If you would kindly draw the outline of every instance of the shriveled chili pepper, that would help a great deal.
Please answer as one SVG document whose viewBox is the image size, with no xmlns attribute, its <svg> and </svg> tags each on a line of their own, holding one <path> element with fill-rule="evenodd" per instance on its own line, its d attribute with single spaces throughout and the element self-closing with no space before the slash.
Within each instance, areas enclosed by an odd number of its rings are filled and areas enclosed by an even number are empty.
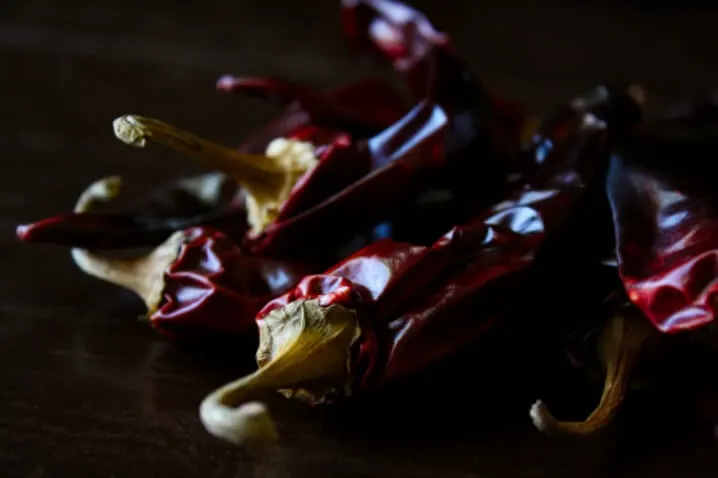
<svg viewBox="0 0 718 478">
<path fill-rule="evenodd" d="M 316 91 L 305 85 L 277 78 L 238 77 L 226 75 L 217 80 L 217 88 L 222 91 L 277 100 L 285 106 L 279 117 L 252 135 L 250 140 L 241 145 L 240 150 L 252 153 L 261 153 L 272 140 L 278 137 L 292 136 L 296 139 L 309 141 L 308 133 L 313 136 L 315 145 L 325 142 L 316 137 L 315 130 L 339 131 L 344 132 L 356 139 L 368 137 L 381 131 L 399 119 L 409 108 L 407 104 L 391 86 L 382 80 L 370 79 L 347 85 L 325 93 Z"/>
<path fill-rule="evenodd" d="M 706 161 L 718 154 L 718 122 L 660 121 L 652 124 L 645 124 L 621 144 L 612 160 L 607 182 L 607 191 L 613 213 L 619 272 L 630 299 L 660 331 L 666 333 L 693 330 L 715 321 L 718 302 L 718 219 L 711 181 L 704 177 Z"/>
<path fill-rule="evenodd" d="M 84 249 L 72 249 L 73 258 L 77 265 L 88 274 L 131 290 L 141 297 L 147 306 L 150 323 L 161 332 L 170 335 L 197 329 L 237 333 L 250 333 L 256 329 L 252 319 L 267 301 L 293 287 L 311 269 L 301 264 L 271 259 L 250 257 L 218 230 L 205 227 L 178 231 L 149 254 L 137 258 L 123 259 L 104 257 Z M 92 184 L 81 197 L 75 208 L 82 213 L 98 202 L 110 199 L 115 192 L 112 177 Z"/>
<path fill-rule="evenodd" d="M 247 204 L 253 229 L 246 239 L 246 246 L 255 254 L 301 258 L 325 251 L 341 237 L 370 226 L 397 213 L 401 206 L 408 204 L 427 182 L 458 158 L 464 162 L 461 150 L 448 157 L 444 145 L 449 137 L 445 133 L 447 118 L 442 108 L 423 102 L 385 131 L 365 141 L 353 143 L 344 137 L 337 138 L 333 144 L 320 150 L 308 143 L 274 140 L 268 151 L 271 162 L 263 158 L 252 159 L 173 128 L 156 120 L 131 116 L 119 118 L 116 123 L 117 136 L 131 144 L 143 145 L 145 137 L 150 137 L 210 162 L 245 184 L 248 190 Z M 493 157 L 477 158 L 488 165 L 480 183 L 486 191 L 474 183 L 474 196 L 484 199 L 502 187 L 504 177 L 492 175 L 491 165 L 497 162 Z M 344 227 L 327 227 L 328 224 L 348 224 Z"/>
<path fill-rule="evenodd" d="M 115 212 L 101 212 L 97 211 L 75 212 L 54 216 L 34 223 L 18 226 L 17 235 L 21 241 L 36 243 L 50 243 L 63 246 L 96 249 L 128 248 L 159 245 L 176 231 L 203 225 L 219 229 L 230 238 L 236 241 L 242 238 L 248 229 L 243 193 L 234 181 L 219 173 L 211 173 L 180 180 L 156 191 L 148 197 L 123 210 Z M 121 185 L 121 177 L 114 177 L 106 183 L 116 195 Z"/>
<path fill-rule="evenodd" d="M 341 18 L 343 30 L 357 51 L 372 51 L 392 61 L 394 67 L 403 77 L 413 99 L 419 101 L 430 98 L 440 104 L 457 122 L 467 124 L 483 121 L 490 116 L 484 115 L 479 118 L 472 117 L 472 111 L 485 111 L 491 108 L 493 117 L 500 120 L 491 125 L 493 128 L 502 127 L 514 135 L 518 134 L 526 118 L 527 110 L 523 105 L 509 99 L 494 95 L 489 96 L 478 79 L 463 60 L 456 54 L 451 37 L 447 33 L 437 30 L 423 13 L 401 2 L 390 0 L 342 0 Z"/>
<path fill-rule="evenodd" d="M 249 228 L 247 223 L 244 193 L 235 181 L 217 172 L 178 182 L 160 190 L 151 197 L 125 210 L 111 213 L 100 212 L 66 214 L 18 227 L 18 238 L 26 242 L 40 242 L 92 249 L 102 249 L 158 245 L 176 231 L 191 227 L 206 225 L 220 229 L 238 242 Z M 335 142 L 345 143 L 348 134 L 360 139 L 371 132 L 377 132 L 398 120 L 409 109 L 398 94 L 385 82 L 378 80 L 367 80 L 344 86 L 325 93 L 314 92 L 311 88 L 275 79 L 255 78 L 234 78 L 226 76 L 218 81 L 218 89 L 228 91 L 280 96 L 285 102 L 292 100 L 277 118 L 245 140 L 237 149 L 241 152 L 262 154 L 273 140 L 282 138 L 315 144 L 320 151 Z M 341 184 L 345 181 L 351 181 L 352 165 L 348 163 L 332 175 L 324 174 L 326 180 Z M 311 192 L 303 197 L 311 201 Z M 318 189 L 328 184 L 318 183 Z M 287 206 L 287 211 L 299 205 Z M 341 126 L 348 127 L 345 133 Z"/>
<path fill-rule="evenodd" d="M 515 294 L 528 285 L 526 273 L 545 238 L 560 225 L 585 190 L 582 182 L 556 179 L 554 187 L 545 189 L 530 188 L 476 216 L 471 222 L 453 229 L 430 247 L 384 240 L 370 245 L 323 274 L 305 277 L 293 290 L 269 303 L 258 315 L 260 346 L 257 355 L 259 370 L 251 375 L 224 386 L 206 398 L 200 409 L 201 419 L 210 433 L 234 443 L 256 438 L 275 438 L 276 432 L 264 406 L 256 402 L 242 404 L 258 392 L 275 389 L 313 403 L 320 402 L 335 394 L 344 395 L 355 389 L 371 388 L 422 369 L 470 343 L 488 330 L 512 308 L 505 298 L 509 291 Z M 600 123 L 586 123 L 585 128 L 604 129 Z M 591 155 L 597 150 L 586 147 L 586 154 Z"/>
</svg>

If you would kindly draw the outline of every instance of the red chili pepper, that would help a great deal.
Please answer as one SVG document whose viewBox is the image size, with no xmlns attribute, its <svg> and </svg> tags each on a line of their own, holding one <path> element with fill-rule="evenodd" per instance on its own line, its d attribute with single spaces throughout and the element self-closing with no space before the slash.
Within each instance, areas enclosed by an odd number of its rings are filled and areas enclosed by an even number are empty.
<svg viewBox="0 0 718 478">
<path fill-rule="evenodd" d="M 167 240 L 146 256 L 128 259 L 107 258 L 80 248 L 73 249 L 72 254 L 77 265 L 88 274 L 132 290 L 143 299 L 147 307 L 150 324 L 168 336 L 194 329 L 235 333 L 247 333 L 256 329 L 253 318 L 266 302 L 294 286 L 299 279 L 311 271 L 308 267 L 296 263 L 270 259 L 249 257 L 222 233 L 211 228 L 194 228 L 175 232 Z M 113 193 L 111 182 L 101 180 L 90 186 L 78 202 L 77 209 L 82 211 L 98 200 L 107 200 Z"/>
<path fill-rule="evenodd" d="M 491 125 L 491 134 L 497 138 L 507 134 L 512 139 L 516 139 L 528 113 L 523 105 L 505 98 L 488 95 L 479 81 L 464 62 L 456 55 L 449 35 L 436 29 L 425 15 L 401 2 L 388 0 L 342 0 L 341 18 L 343 30 L 357 51 L 373 51 L 392 61 L 395 69 L 402 74 L 412 96 L 415 101 L 430 99 L 441 105 L 453 119 L 461 123 L 469 123 L 492 117 L 496 120 Z M 483 114 L 477 119 L 470 116 L 472 111 L 492 111 L 491 115 Z"/>
<path fill-rule="evenodd" d="M 276 435 L 264 406 L 255 402 L 235 407 L 259 390 L 278 389 L 289 395 L 318 402 L 333 394 L 344 394 L 355 388 L 370 388 L 420 370 L 466 345 L 493 327 L 494 323 L 507 315 L 511 307 L 505 300 L 508 291 L 514 294 L 528 286 L 526 273 L 545 238 L 562 222 L 584 190 L 582 183 L 557 181 L 552 189 L 529 189 L 483 213 L 467 224 L 455 228 L 430 247 L 384 240 L 370 245 L 323 274 L 305 277 L 293 290 L 269 303 L 256 317 L 260 330 L 260 346 L 257 356 L 260 368 L 256 373 L 220 388 L 203 401 L 201 417 L 207 429 L 219 437 L 237 443 L 252 438 L 271 438 Z M 586 125 L 600 132 L 601 125 Z M 595 149 L 587 149 L 588 156 L 594 154 Z"/>
<path fill-rule="evenodd" d="M 167 239 L 175 231 L 197 226 L 206 225 L 218 228 L 237 241 L 248 231 L 244 195 L 238 185 L 221 174 L 209 174 L 199 177 L 181 181 L 159 191 L 152 197 L 127 210 L 114 213 L 93 212 L 65 214 L 18 227 L 18 238 L 26 242 L 51 243 L 71 247 L 94 249 L 121 248 L 156 245 Z M 226 76 L 218 81 L 218 88 L 226 91 L 280 94 L 284 100 L 293 100 L 275 120 L 248 138 L 237 150 L 249 153 L 263 153 L 269 144 L 278 137 L 315 144 L 319 155 L 329 155 L 336 159 L 346 159 L 343 154 L 332 149 L 348 144 L 349 138 L 341 129 L 343 125 L 351 135 L 360 138 L 389 126 L 407 112 L 407 106 L 389 85 L 379 80 L 367 80 L 335 89 L 327 93 L 318 93 L 305 86 L 273 79 L 254 78 L 236 79 Z M 328 172 L 325 164 L 315 172 L 316 180 L 285 204 L 284 214 L 288 214 L 307 203 L 312 204 L 322 197 L 357 179 L 356 167 L 365 168 L 350 161 L 344 161 Z M 233 196 L 227 198 L 228 189 Z"/>
<path fill-rule="evenodd" d="M 164 187 L 125 210 L 114 212 L 82 211 L 55 216 L 34 223 L 18 226 L 17 235 L 22 242 L 49 243 L 69 247 L 96 249 L 128 248 L 159 245 L 176 231 L 202 225 L 211 226 L 220 230 L 235 241 L 240 240 L 248 229 L 243 194 L 234 181 L 219 173 L 212 173 L 181 180 Z M 103 180 L 106 186 L 113 189 L 113 196 L 117 194 L 121 185 L 121 177 L 111 177 Z"/>
<path fill-rule="evenodd" d="M 355 138 L 367 137 L 377 133 L 398 120 L 408 109 L 407 104 L 390 85 L 381 80 L 371 79 L 347 85 L 326 93 L 318 92 L 307 86 L 276 78 L 235 77 L 226 74 L 217 81 L 217 88 L 223 91 L 270 99 L 278 99 L 286 107 L 279 117 L 254 135 L 240 149 L 246 152 L 262 153 L 267 144 L 277 137 L 288 136 L 318 144 L 331 142 L 329 140 L 316 137 L 316 130 L 343 131 Z"/>
<path fill-rule="evenodd" d="M 606 142 L 609 138 L 606 123 L 595 120 L 581 122 L 551 155 L 556 157 L 545 163 L 553 175 L 536 174 L 526 181 L 527 186 L 509 201 L 501 202 L 462 226 L 453 229 L 430 247 L 384 240 L 370 245 L 323 274 L 305 277 L 293 290 L 269 303 L 257 316 L 261 344 L 257 356 L 260 369 L 254 374 L 222 387 L 203 402 L 201 416 L 206 428 L 213 434 L 236 443 L 255 437 L 272 438 L 276 433 L 262 404 L 250 403 L 234 408 L 258 390 L 279 389 L 286 394 L 318 402 L 334 394 L 344 394 L 355 388 L 370 388 L 421 370 L 466 345 L 493 328 L 495 322 L 507 317 L 512 306 L 505 300 L 509 291 L 514 295 L 530 290 L 528 271 L 542 245 L 564 222 L 585 192 L 602 176 L 597 173 L 607 158 Z M 582 113 L 582 118 L 591 118 L 592 114 Z"/>
<path fill-rule="evenodd" d="M 705 159 L 718 154 L 718 129 L 708 123 L 696 124 L 691 122 L 669 121 L 646 124 L 623 142 L 613 157 L 607 183 L 608 195 L 613 212 L 619 272 L 630 299 L 661 332 L 670 333 L 695 329 L 715 321 L 718 304 L 718 220 L 711 194 L 704 193 L 714 186 L 699 175 L 705 175 Z M 681 170 L 692 175 L 689 179 L 680 176 Z"/>
<path fill-rule="evenodd" d="M 261 389 L 291 390 L 287 394 L 315 402 L 321 401 L 328 395 L 349 393 L 350 389 L 372 387 L 422 369 L 476 339 L 507 312 L 506 291 L 516 291 L 525 278 L 522 274 L 531 263 L 539 245 L 580 193 L 581 188 L 569 186 L 559 190 L 528 191 L 511 204 L 462 227 L 457 227 L 431 247 L 388 241 L 374 243 L 325 273 L 306 277 L 290 292 L 272 301 L 259 313 L 260 347 L 257 356 L 260 369 L 255 374 L 225 386 L 208 397 L 201 406 L 201 418 L 210 432 L 222 438 L 238 443 L 250 438 L 274 436 L 274 431 L 265 410 L 255 403 L 234 407 Z"/>
</svg>

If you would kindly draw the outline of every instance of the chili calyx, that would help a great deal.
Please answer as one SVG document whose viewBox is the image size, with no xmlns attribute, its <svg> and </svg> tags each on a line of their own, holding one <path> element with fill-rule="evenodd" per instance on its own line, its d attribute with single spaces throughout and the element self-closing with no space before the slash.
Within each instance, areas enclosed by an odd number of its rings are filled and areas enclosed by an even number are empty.
<svg viewBox="0 0 718 478">
<path fill-rule="evenodd" d="M 355 311 L 336 304 L 324 307 L 316 300 L 301 300 L 272 311 L 259 321 L 260 341 L 257 357 L 259 368 L 256 372 L 221 387 L 205 398 L 200 406 L 200 417 L 205 427 L 211 434 L 235 444 L 276 439 L 277 433 L 268 411 L 262 403 L 249 400 L 261 393 L 276 390 L 283 391 L 288 397 L 304 395 L 314 401 L 330 392 L 341 389 L 346 392 L 351 384 L 350 364 L 352 347 L 361 334 Z"/>
<path fill-rule="evenodd" d="M 610 319 L 597 339 L 597 349 L 605 368 L 604 388 L 599 403 L 588 417 L 582 421 L 562 421 L 554 417 L 544 402 L 538 400 L 530 409 L 530 416 L 535 426 L 541 431 L 549 435 L 579 438 L 593 436 L 603 431 L 611 423 L 617 412 L 629 386 L 633 369 L 640 357 L 642 349 L 655 333 L 648 321 L 638 314 L 619 314 Z"/>
</svg>

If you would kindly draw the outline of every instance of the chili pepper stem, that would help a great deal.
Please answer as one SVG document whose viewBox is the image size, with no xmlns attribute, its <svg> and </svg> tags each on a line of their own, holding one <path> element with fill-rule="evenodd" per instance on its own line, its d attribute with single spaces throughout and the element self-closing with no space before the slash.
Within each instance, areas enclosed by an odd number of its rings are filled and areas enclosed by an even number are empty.
<svg viewBox="0 0 718 478">
<path fill-rule="evenodd" d="M 557 420 L 542 401 L 537 401 L 530 410 L 530 416 L 535 426 L 546 434 L 560 436 L 585 437 L 594 435 L 606 428 L 615 416 L 629 386 L 632 371 L 644 344 L 653 331 L 648 323 L 640 317 L 632 317 L 616 316 L 610 320 L 600 337 L 598 345 L 601 358 L 606 368 L 606 373 L 603 392 L 598 405 L 584 421 L 571 422 Z"/>
<path fill-rule="evenodd" d="M 148 255 L 142 257 L 129 259 L 116 259 L 106 258 L 84 249 L 75 248 L 70 252 L 76 265 L 87 274 L 134 291 L 143 299 L 151 314 L 159 304 L 164 286 L 164 273 L 177 256 L 184 237 L 184 232 L 177 232 Z M 97 203 L 109 201 L 118 195 L 121 185 L 121 178 L 116 176 L 101 179 L 93 183 L 83 192 L 78 200 L 74 209 L 75 213 L 82 213 L 90 211 Z"/>
<path fill-rule="evenodd" d="M 314 155 L 314 147 L 307 143 L 278 138 L 269 144 L 266 156 L 247 154 L 202 138 L 156 119 L 133 115 L 126 115 L 114 119 L 113 126 L 116 137 L 127 144 L 144 148 L 147 138 L 203 161 L 225 173 L 246 189 L 248 203 L 248 218 L 254 234 L 258 233 L 271 222 L 301 176 L 314 166 L 318 161 Z"/>
<path fill-rule="evenodd" d="M 350 362 L 352 345 L 359 338 L 360 332 L 355 311 L 336 304 L 324 308 L 315 300 L 299 300 L 271 312 L 259 322 L 260 332 L 260 344 L 257 354 L 257 360 L 260 368 L 252 374 L 223 386 L 206 397 L 200 407 L 200 417 L 208 432 L 222 439 L 238 445 L 245 443 L 277 439 L 277 433 L 268 410 L 262 403 L 250 400 L 263 392 L 278 390 L 290 395 L 297 393 L 315 400 L 338 388 L 347 393 L 350 385 Z"/>
</svg>

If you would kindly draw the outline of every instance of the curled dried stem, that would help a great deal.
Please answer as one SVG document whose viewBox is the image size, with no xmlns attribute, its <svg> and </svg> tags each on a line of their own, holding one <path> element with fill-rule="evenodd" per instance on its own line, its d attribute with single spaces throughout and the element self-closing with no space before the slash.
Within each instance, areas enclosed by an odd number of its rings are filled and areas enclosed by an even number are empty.
<svg viewBox="0 0 718 478">
<path fill-rule="evenodd" d="M 167 269 L 177 257 L 184 238 L 184 232 L 177 232 L 148 255 L 136 258 L 126 259 L 107 258 L 85 249 L 73 248 L 71 254 L 76 265 L 87 274 L 133 291 L 141 297 L 147 306 L 150 314 L 155 311 L 161 300 L 164 287 L 164 274 Z M 91 184 L 80 196 L 74 209 L 75 213 L 82 213 L 90 211 L 98 202 L 106 202 L 117 196 L 121 187 L 121 177 L 115 176 L 101 179 Z"/>
<path fill-rule="evenodd" d="M 536 427 L 547 434 L 555 436 L 588 437 L 603 431 L 611 422 L 618 411 L 629 385 L 632 371 L 644 344 L 654 331 L 648 323 L 640 317 L 616 316 L 610 320 L 599 339 L 598 346 L 600 355 L 606 369 L 603 393 L 599 403 L 590 415 L 583 421 L 563 421 L 556 419 L 542 401 L 535 402 L 530 411 L 531 419 Z"/>
<path fill-rule="evenodd" d="M 200 407 L 200 418 L 208 432 L 217 437 L 238 445 L 250 442 L 272 441 L 277 438 L 276 428 L 265 405 L 254 400 L 260 394 L 277 389 L 288 396 L 296 396 L 315 401 L 328 393 L 342 388 L 347 391 L 350 384 L 350 356 L 352 345 L 359 337 L 360 331 L 354 311 L 338 305 L 320 306 L 316 300 L 299 300 L 273 311 L 260 321 L 260 344 L 257 354 L 257 360 L 260 367 L 255 373 L 225 385 L 213 392 L 204 399 Z"/>
</svg>

